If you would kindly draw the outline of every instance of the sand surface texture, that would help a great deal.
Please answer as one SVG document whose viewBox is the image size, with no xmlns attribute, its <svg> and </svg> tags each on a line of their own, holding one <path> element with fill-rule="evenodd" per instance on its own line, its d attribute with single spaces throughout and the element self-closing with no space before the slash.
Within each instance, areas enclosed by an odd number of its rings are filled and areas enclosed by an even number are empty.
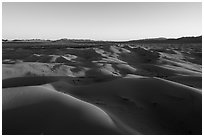
<svg viewBox="0 0 204 137">
<path fill-rule="evenodd" d="M 202 61 L 200 51 L 200 45 L 191 45 L 192 48 L 187 48 L 190 46 L 175 44 L 171 45 L 153 45 L 149 44 L 143 45 L 131 45 L 113 44 L 110 45 L 90 47 L 72 48 L 68 47 L 64 48 L 46 48 L 31 49 L 23 47 L 3 47 L 2 82 L 2 106 L 3 110 L 2 117 L 2 128 L 3 134 L 93 134 L 97 135 L 102 134 L 108 135 L 131 134 L 142 134 L 151 135 L 160 134 L 167 135 L 171 134 L 175 135 L 198 134 L 202 134 Z"/>
</svg>

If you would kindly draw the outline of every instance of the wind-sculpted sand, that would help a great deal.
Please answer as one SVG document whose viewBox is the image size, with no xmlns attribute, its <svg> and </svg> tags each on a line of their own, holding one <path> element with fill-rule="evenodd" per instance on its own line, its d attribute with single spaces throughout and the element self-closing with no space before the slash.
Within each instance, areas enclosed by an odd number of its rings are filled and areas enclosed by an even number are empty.
<svg viewBox="0 0 204 137">
<path fill-rule="evenodd" d="M 28 86 L 30 87 L 9 88 L 3 90 L 3 107 L 4 105 L 3 112 L 4 110 L 3 117 L 4 117 L 3 124 L 4 125 L 3 132 L 5 134 L 9 133 L 14 134 L 121 134 L 119 130 L 116 129 L 116 126 L 109 115 L 101 109 L 91 104 L 78 99 L 73 97 L 66 94 L 60 93 L 52 89 L 46 88 L 42 86 Z"/>
<path fill-rule="evenodd" d="M 178 50 L 170 52 L 167 50 L 158 50 L 151 46 L 144 48 L 144 46 L 126 46 L 116 45 L 84 48 L 44 49 L 35 50 L 25 49 L 3 49 L 2 82 L 2 106 L 3 110 L 2 117 L 2 128 L 3 134 L 93 134 L 97 135 L 104 134 L 112 134 L 116 135 L 123 134 L 145 134 L 150 135 L 161 134 L 165 135 L 174 134 L 179 134 L 183 135 L 192 134 L 202 134 L 202 75 L 201 64 L 186 60 L 190 57 Z M 192 53 L 191 58 L 195 56 Z"/>
</svg>

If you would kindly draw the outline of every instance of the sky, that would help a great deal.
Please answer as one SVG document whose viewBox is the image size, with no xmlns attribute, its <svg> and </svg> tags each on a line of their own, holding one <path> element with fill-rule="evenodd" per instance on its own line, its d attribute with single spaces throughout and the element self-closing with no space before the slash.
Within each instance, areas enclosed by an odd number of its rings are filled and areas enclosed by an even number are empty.
<svg viewBox="0 0 204 137">
<path fill-rule="evenodd" d="M 202 2 L 191 3 L 193 2 L 171 2 L 160 3 L 156 2 L 152 3 L 148 2 L 143 3 L 139 2 L 128 3 L 120 2 L 96 3 L 86 2 L 82 3 L 60 2 L 41 2 L 37 3 L 31 2 L 24 3 L 20 2 L 16 3 L 12 2 L 2 2 L 2 34 L 4 39 L 51 39 L 51 40 L 63 38 L 74 39 L 110 40 L 119 40 L 117 41 L 161 37 L 172 38 L 176 38 L 184 36 L 198 36 L 202 34 Z"/>
</svg>

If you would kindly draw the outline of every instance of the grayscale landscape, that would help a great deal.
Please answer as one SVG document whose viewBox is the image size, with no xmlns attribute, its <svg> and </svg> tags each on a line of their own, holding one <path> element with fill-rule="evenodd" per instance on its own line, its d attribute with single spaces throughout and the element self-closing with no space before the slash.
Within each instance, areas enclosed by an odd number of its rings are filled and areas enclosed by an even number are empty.
<svg viewBox="0 0 204 137">
<path fill-rule="evenodd" d="M 20 38 L 12 39 L 6 38 L 2 39 L 2 134 L 7 135 L 113 135 L 202 135 L 202 35 L 194 35 L 171 38 L 160 37 L 152 38 L 143 38 L 132 40 L 99 40 L 71 38 L 49 39 L 38 38 L 30 39 Z"/>
</svg>

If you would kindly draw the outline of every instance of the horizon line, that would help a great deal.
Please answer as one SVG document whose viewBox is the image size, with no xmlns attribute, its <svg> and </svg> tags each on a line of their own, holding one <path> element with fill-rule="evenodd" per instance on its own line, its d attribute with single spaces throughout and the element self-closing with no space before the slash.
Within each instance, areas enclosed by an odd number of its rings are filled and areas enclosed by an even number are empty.
<svg viewBox="0 0 204 137">
<path fill-rule="evenodd" d="M 201 36 L 202 38 L 202 34 L 200 35 L 190 35 L 186 36 L 174 37 L 164 37 L 162 36 L 158 37 L 154 37 L 140 38 L 136 39 L 120 40 L 99 40 L 87 38 L 66 38 L 66 37 L 54 39 L 50 39 L 36 38 L 13 38 L 15 39 L 2 38 L 2 40 L 10 40 L 8 41 L 17 40 L 50 40 L 52 41 L 64 39 L 71 40 L 83 40 L 98 41 L 126 41 L 141 40 L 154 39 L 158 38 L 171 39 L 176 39 L 184 37 L 199 37 Z"/>
</svg>

